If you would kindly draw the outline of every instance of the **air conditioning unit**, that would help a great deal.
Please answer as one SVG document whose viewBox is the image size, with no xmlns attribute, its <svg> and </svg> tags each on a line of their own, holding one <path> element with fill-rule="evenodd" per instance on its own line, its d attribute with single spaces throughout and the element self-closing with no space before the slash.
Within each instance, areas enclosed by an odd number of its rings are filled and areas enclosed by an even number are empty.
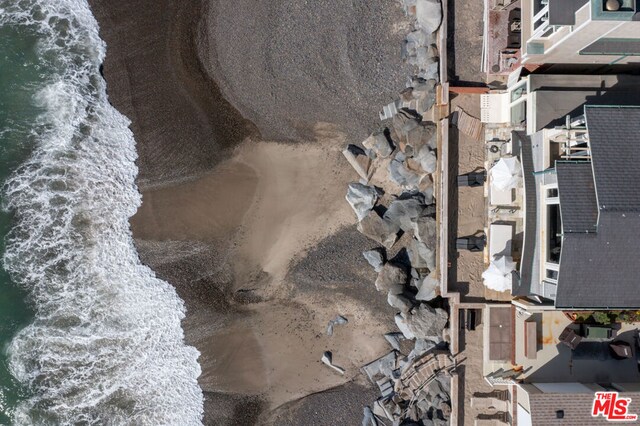
<svg viewBox="0 0 640 426">
<path fill-rule="evenodd" d="M 481 122 L 486 123 L 510 123 L 509 97 L 509 93 L 490 93 L 481 95 Z"/>
</svg>

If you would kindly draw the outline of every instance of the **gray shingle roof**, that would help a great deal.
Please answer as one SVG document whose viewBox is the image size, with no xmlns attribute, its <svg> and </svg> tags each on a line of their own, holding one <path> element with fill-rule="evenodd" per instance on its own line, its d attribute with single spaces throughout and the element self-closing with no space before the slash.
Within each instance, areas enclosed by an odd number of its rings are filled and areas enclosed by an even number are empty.
<svg viewBox="0 0 640 426">
<path fill-rule="evenodd" d="M 595 232 L 598 218 L 598 210 L 591 163 L 585 162 L 580 163 L 570 162 L 562 162 L 558 161 L 555 168 L 556 170 L 559 194 L 563 233 L 582 233 Z"/>
<path fill-rule="evenodd" d="M 640 129 L 640 107 L 617 107 L 585 106 L 585 113 L 589 135 L 590 145 L 595 183 L 599 208 L 604 211 L 640 211 L 640 145 L 639 141 Z"/>
<path fill-rule="evenodd" d="M 594 393 L 587 392 L 585 393 L 530 393 L 529 396 L 532 424 L 537 426 L 576 425 L 600 425 L 613 424 L 601 416 L 596 418 L 591 416 L 594 396 Z M 620 397 L 631 398 L 631 402 L 629 406 L 629 414 L 640 414 L 640 393 L 634 392 L 620 393 Z M 563 418 L 558 420 L 556 412 L 562 410 Z"/>
<path fill-rule="evenodd" d="M 640 212 L 601 212 L 596 234 L 565 234 L 563 238 L 556 299 L 556 308 L 636 308 L 640 306 Z"/>
<path fill-rule="evenodd" d="M 640 308 L 640 198 L 640 189 L 636 187 L 640 179 L 640 152 L 637 141 L 640 130 L 640 107 L 606 107 L 586 106 L 585 110 L 592 158 L 592 167 L 599 213 L 596 233 L 578 233 L 564 232 L 560 262 L 556 301 L 556 308 Z M 571 191 L 560 189 L 561 210 L 565 208 L 564 204 Z M 570 226 L 576 226 L 576 217 L 569 215 Z M 580 200 L 573 200 L 568 203 L 575 208 Z M 589 223 L 585 220 L 580 222 L 581 226 Z M 560 174 L 558 180 L 559 186 L 561 181 Z"/>
</svg>

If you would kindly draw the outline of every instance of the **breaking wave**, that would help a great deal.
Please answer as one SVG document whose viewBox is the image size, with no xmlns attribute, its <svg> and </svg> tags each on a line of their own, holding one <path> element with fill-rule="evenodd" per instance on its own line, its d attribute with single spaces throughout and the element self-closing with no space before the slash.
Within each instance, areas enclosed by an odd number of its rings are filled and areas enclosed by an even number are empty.
<svg viewBox="0 0 640 426">
<path fill-rule="evenodd" d="M 15 171 L 3 188 L 3 206 L 15 214 L 15 225 L 8 237 L 4 263 L 15 282 L 27 289 L 36 312 L 34 322 L 18 333 L 8 348 L 11 373 L 30 390 L 31 397 L 21 402 L 12 414 L 15 424 L 121 424 L 144 425 L 177 424 L 181 425 L 200 424 L 203 410 L 203 396 L 196 380 L 200 373 L 197 350 L 184 344 L 180 321 L 185 315 L 184 305 L 173 288 L 140 263 L 129 228 L 128 218 L 136 212 L 141 200 L 134 181 L 137 174 L 135 144 L 128 120 L 109 104 L 100 70 L 106 48 L 98 33 L 98 26 L 85 0 L 0 0 L 0 25 L 22 25 L 38 34 L 38 54 L 48 75 L 46 84 L 39 89 L 35 101 L 44 112 L 33 125 L 34 149 L 29 160 Z"/>
</svg>

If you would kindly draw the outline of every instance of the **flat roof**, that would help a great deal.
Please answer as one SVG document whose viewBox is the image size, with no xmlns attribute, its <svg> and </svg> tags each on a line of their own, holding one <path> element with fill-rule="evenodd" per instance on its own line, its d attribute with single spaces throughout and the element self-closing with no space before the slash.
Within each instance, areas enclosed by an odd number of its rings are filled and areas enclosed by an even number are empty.
<svg viewBox="0 0 640 426">
<path fill-rule="evenodd" d="M 640 76 L 626 75 L 587 75 L 555 74 L 533 74 L 528 77 L 529 90 L 532 94 L 531 99 L 534 104 L 534 132 L 546 128 L 564 125 L 567 115 L 574 117 L 584 114 L 584 104 L 613 105 L 637 105 L 640 91 Z"/>
<path fill-rule="evenodd" d="M 549 0 L 549 25 L 575 25 L 575 14 L 580 8 L 586 4 L 590 0 Z"/>
</svg>

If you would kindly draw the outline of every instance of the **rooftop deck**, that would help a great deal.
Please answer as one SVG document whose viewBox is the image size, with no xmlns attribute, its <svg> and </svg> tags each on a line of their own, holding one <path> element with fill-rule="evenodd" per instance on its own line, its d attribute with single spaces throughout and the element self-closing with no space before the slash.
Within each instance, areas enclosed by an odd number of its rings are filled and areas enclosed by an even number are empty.
<svg viewBox="0 0 640 426">
<path fill-rule="evenodd" d="M 559 340 L 559 336 L 567 326 L 578 329 L 579 325 L 575 324 L 561 311 L 551 310 L 527 311 L 515 305 L 512 311 L 513 336 L 512 359 L 505 361 L 490 359 L 489 351 L 495 337 L 489 336 L 487 332 L 489 324 L 485 323 L 483 374 L 487 376 L 501 369 L 507 371 L 515 368 L 523 370 L 516 380 L 532 383 L 537 382 L 551 382 L 610 383 L 624 383 L 640 381 L 635 349 L 633 358 L 622 360 L 616 360 L 608 355 L 606 345 L 609 340 L 623 340 L 635 348 L 635 331 L 640 324 L 618 324 L 614 337 L 608 340 L 584 339 L 581 344 L 588 344 L 573 351 Z M 534 357 L 525 355 L 526 340 L 526 323 L 534 323 L 536 339 Z M 592 350 L 593 346 L 603 346 L 606 351 Z"/>
</svg>

